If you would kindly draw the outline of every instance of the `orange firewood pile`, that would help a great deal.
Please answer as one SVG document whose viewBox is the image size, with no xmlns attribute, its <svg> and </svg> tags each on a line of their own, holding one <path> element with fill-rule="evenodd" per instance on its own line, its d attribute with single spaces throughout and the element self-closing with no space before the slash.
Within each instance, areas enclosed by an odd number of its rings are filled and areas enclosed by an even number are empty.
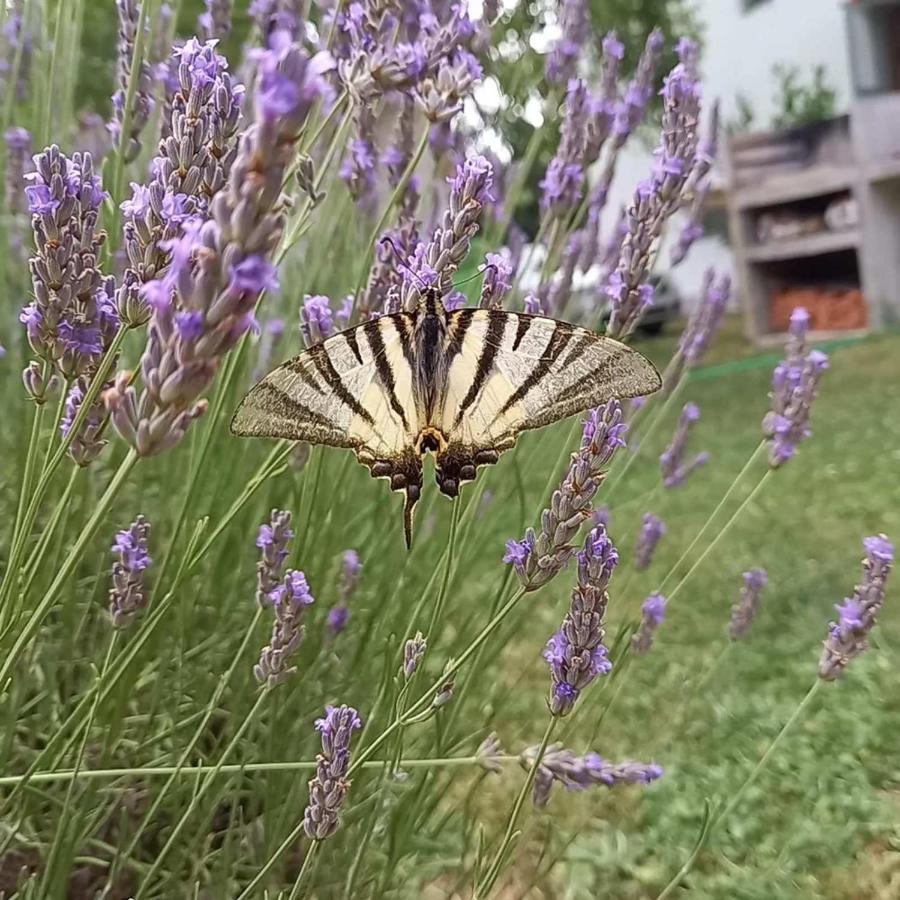
<svg viewBox="0 0 900 900">
<path fill-rule="evenodd" d="M 867 312 L 863 293 L 859 288 L 837 287 L 832 288 L 807 286 L 786 288 L 772 292 L 770 300 L 770 328 L 774 331 L 787 331 L 791 312 L 797 307 L 805 307 L 810 313 L 812 330 L 823 331 L 865 328 L 867 324 Z"/>
</svg>

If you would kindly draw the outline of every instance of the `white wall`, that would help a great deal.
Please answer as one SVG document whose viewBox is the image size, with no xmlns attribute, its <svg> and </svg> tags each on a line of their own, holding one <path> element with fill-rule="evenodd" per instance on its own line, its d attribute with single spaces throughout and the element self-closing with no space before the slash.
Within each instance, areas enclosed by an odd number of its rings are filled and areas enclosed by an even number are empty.
<svg viewBox="0 0 900 900">
<path fill-rule="evenodd" d="M 746 13 L 741 0 L 696 0 L 695 7 L 704 29 L 702 66 L 706 102 L 719 97 L 725 124 L 737 115 L 737 97 L 742 94 L 750 103 L 756 115 L 754 128 L 767 128 L 776 110 L 776 83 L 772 75 L 773 64 L 782 62 L 797 66 L 808 76 L 813 65 L 822 64 L 837 95 L 837 112 L 845 112 L 850 101 L 851 83 L 844 16 L 844 0 L 765 0 Z M 711 264 L 721 271 L 732 272 L 732 260 L 727 244 L 716 238 L 705 238 L 695 244 L 687 258 L 669 274 L 688 308 L 696 296 L 704 270 Z M 622 158 L 608 207 L 608 214 L 614 217 L 621 205 L 626 204 L 637 181 L 647 176 L 652 166 L 652 156 L 635 141 Z M 657 265 L 660 271 L 668 271 L 668 255 L 665 248 Z M 669 239 L 678 231 L 678 221 L 669 225 Z"/>
</svg>

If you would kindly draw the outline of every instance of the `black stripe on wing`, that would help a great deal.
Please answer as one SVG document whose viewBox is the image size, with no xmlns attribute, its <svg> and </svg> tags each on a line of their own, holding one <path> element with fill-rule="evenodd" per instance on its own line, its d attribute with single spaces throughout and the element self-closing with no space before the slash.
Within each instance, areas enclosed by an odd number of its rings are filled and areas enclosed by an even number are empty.
<svg viewBox="0 0 900 900">
<path fill-rule="evenodd" d="M 337 398 L 370 425 L 374 425 L 374 420 L 372 416 L 348 390 L 333 363 L 324 345 L 320 344 L 312 347 L 307 351 L 321 377 L 329 386 Z"/>
<path fill-rule="evenodd" d="M 397 396 L 394 374 L 386 355 L 384 342 L 379 323 L 381 319 L 373 319 L 361 326 L 369 342 L 375 360 L 376 370 L 380 380 L 387 392 L 392 410 L 398 415 L 405 429 L 409 431 L 409 425 L 402 407 Z"/>
<path fill-rule="evenodd" d="M 498 413 L 498 417 L 506 413 L 544 379 L 571 339 L 573 332 L 573 327 L 562 322 L 554 321 L 554 329 L 544 351 L 532 370 L 526 378 L 512 394 Z"/>
</svg>

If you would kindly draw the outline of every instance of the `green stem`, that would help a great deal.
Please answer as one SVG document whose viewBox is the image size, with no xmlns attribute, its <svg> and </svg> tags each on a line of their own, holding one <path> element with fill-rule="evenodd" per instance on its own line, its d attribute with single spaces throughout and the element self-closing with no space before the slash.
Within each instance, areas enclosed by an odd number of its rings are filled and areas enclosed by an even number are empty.
<svg viewBox="0 0 900 900">
<path fill-rule="evenodd" d="M 258 606 L 256 612 L 246 631 L 241 644 L 235 653 L 230 666 L 221 677 L 208 703 L 204 714 L 193 735 L 179 757 L 177 765 L 173 767 L 163 767 L 153 770 L 155 774 L 168 774 L 168 779 L 156 796 L 151 806 L 143 818 L 123 855 L 124 860 L 131 858 L 147 826 L 155 821 L 155 815 L 171 787 L 180 776 L 186 773 L 191 776 L 208 773 L 229 774 L 234 771 L 254 771 L 252 766 L 230 766 L 224 765 L 186 768 L 191 755 L 199 742 L 207 732 L 207 726 L 239 663 L 243 661 L 246 650 L 262 615 L 262 609 Z M 147 770 L 139 769 L 135 771 L 146 773 Z M 94 773 L 92 777 L 103 777 Z"/>
<path fill-rule="evenodd" d="M 99 692 L 95 692 L 95 698 L 90 710 L 80 746 L 68 785 L 62 808 L 59 814 L 54 838 L 50 845 L 50 851 L 44 866 L 44 872 L 39 893 L 43 896 L 50 896 L 49 886 L 58 855 L 63 845 L 63 834 L 71 827 L 70 812 L 73 797 L 92 728 L 97 712 Z M 111 661 L 116 639 L 116 633 L 114 630 L 110 636 L 103 663 L 96 680 L 100 683 L 107 671 Z"/>
<path fill-rule="evenodd" d="M 0 685 L 5 685 L 19 659 L 53 605 L 59 598 L 61 590 L 81 559 L 84 552 L 138 459 L 136 452 L 131 450 L 120 465 L 108 487 L 98 502 L 89 520 L 81 531 L 41 601 L 31 614 L 23 629 L 17 637 L 12 647 L 0 665 Z"/>
<path fill-rule="evenodd" d="M 664 900 L 674 892 L 693 867 L 700 852 L 715 828 L 723 822 L 736 808 L 746 792 L 766 766 L 786 735 L 805 712 L 824 683 L 822 679 L 817 679 L 808 691 L 755 766 L 724 808 L 713 816 L 711 820 L 701 833 L 701 837 L 690 857 L 658 896 L 656 900 Z"/>
<path fill-rule="evenodd" d="M 41 143 L 48 141 L 53 133 L 53 100 L 56 93 L 55 88 L 57 61 L 62 52 L 61 35 L 64 10 L 68 16 L 67 4 L 59 2 L 57 6 L 53 40 L 53 48 L 50 54 L 50 62 L 48 86 L 43 127 L 41 134 Z"/>
<path fill-rule="evenodd" d="M 21 561 L 21 557 L 40 505 L 55 472 L 64 458 L 69 447 L 79 432 L 91 410 L 117 357 L 119 349 L 127 331 L 127 326 L 121 326 L 101 362 L 69 430 L 43 470 L 26 509 L 18 534 L 12 542 L 6 573 L 0 586 L 0 607 L 4 604 L 16 577 L 16 572 Z M 29 457 L 36 454 L 36 446 L 29 446 Z"/>
<path fill-rule="evenodd" d="M 264 687 L 258 694 L 256 701 L 220 757 L 219 761 L 205 777 L 198 790 L 194 792 L 187 807 L 154 860 L 137 893 L 135 900 L 142 900 L 152 885 L 155 876 L 164 860 L 178 839 L 185 825 L 216 778 L 220 774 L 226 759 L 240 743 L 247 730 L 261 709 L 269 694 L 269 688 Z"/>
<path fill-rule="evenodd" d="M 367 765 L 377 749 L 413 717 L 426 708 L 448 678 L 452 678 L 499 626 L 526 594 L 525 589 L 519 589 L 513 596 L 492 618 L 465 650 L 443 671 L 441 675 L 407 711 L 402 720 L 395 717 L 378 736 L 356 756 L 345 777 L 349 779 L 354 773 Z M 280 857 L 300 836 L 303 830 L 302 819 L 270 856 L 237 900 L 248 900 Z M 375 764 L 384 765 L 383 760 Z"/>
<path fill-rule="evenodd" d="M 695 547 L 706 533 L 721 511 L 726 505 L 747 473 L 765 449 L 765 442 L 761 442 L 748 459 L 723 496 L 692 541 L 663 579 L 658 590 L 662 592 L 668 582 L 682 564 L 690 555 Z"/>
<path fill-rule="evenodd" d="M 426 636 L 432 643 L 436 642 L 437 636 L 435 630 L 440 620 L 445 602 L 455 558 L 455 552 L 460 514 L 460 503 L 458 499 L 453 505 L 447 551 L 443 571 L 443 575 L 437 599 L 432 609 Z"/>
<path fill-rule="evenodd" d="M 473 896 L 473 900 L 488 896 L 493 888 L 511 849 L 515 838 L 515 829 L 525 801 L 532 788 L 553 731 L 558 721 L 558 717 L 551 715 L 546 729 L 527 777 L 520 790 L 508 818 L 504 835 L 490 868 L 475 889 Z"/>
<path fill-rule="evenodd" d="M 321 841 L 312 841 L 305 856 L 300 870 L 290 893 L 288 900 L 296 900 L 300 896 L 299 891 L 302 884 L 305 881 L 311 870 L 313 861 L 320 845 Z"/>
<path fill-rule="evenodd" d="M 767 469 L 754 488 L 719 531 L 685 575 L 668 595 L 668 601 L 671 602 L 685 584 L 724 537 L 761 490 L 771 475 L 773 470 Z M 659 592 L 662 593 L 662 585 Z"/>
</svg>

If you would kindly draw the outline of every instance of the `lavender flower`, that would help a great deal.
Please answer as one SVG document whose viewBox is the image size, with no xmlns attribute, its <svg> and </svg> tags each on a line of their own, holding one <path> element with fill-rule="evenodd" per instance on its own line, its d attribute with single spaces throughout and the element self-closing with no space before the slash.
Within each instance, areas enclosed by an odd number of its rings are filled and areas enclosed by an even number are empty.
<svg viewBox="0 0 900 900">
<path fill-rule="evenodd" d="M 302 4 L 296 0 L 253 0 L 248 11 L 255 22 L 266 44 L 270 45 L 275 35 L 282 33 L 288 34 L 292 40 L 297 41 L 301 35 L 301 12 Z"/>
<path fill-rule="evenodd" d="M 67 451 L 76 464 L 83 467 L 88 465 L 99 456 L 107 442 L 103 437 L 106 424 L 102 399 L 98 398 L 92 406 L 77 433 L 73 435 Z M 90 381 L 82 376 L 74 381 L 68 393 L 60 426 L 61 433 L 64 438 L 69 437 L 76 418 L 89 388 Z"/>
<path fill-rule="evenodd" d="M 585 423 L 580 450 L 573 455 L 569 469 L 560 486 L 553 494 L 550 506 L 542 512 L 540 534 L 529 528 L 522 541 L 508 540 L 504 561 L 513 565 L 524 588 L 528 591 L 535 590 L 548 582 L 563 569 L 575 552 L 571 544 L 582 523 L 591 516 L 593 500 L 605 477 L 605 472 L 616 450 L 625 445 L 624 436 L 627 427 L 622 421 L 622 413 L 618 402 L 614 400 L 590 412 Z"/>
<path fill-rule="evenodd" d="M 300 312 L 300 326 L 304 344 L 307 348 L 320 343 L 334 332 L 333 315 L 329 298 L 322 295 L 305 295 Z"/>
<path fill-rule="evenodd" d="M 612 129 L 616 113 L 617 103 L 619 66 L 626 50 L 614 31 L 603 37 L 600 88 L 599 94 L 590 96 L 586 141 L 585 160 L 587 165 L 594 163 L 599 157 Z"/>
<path fill-rule="evenodd" d="M 144 390 L 140 398 L 129 384 L 130 374 L 120 373 L 113 388 L 104 395 L 115 429 L 142 457 L 162 452 L 178 444 L 192 421 L 204 413 L 207 402 L 199 398 L 212 381 L 223 358 L 254 325 L 254 310 L 263 293 L 277 288 L 276 269 L 269 259 L 282 234 L 284 212 L 280 190 L 294 153 L 294 143 L 313 104 L 323 91 L 322 58 L 307 59 L 298 46 L 286 42 L 284 34 L 271 39 L 272 49 L 259 52 L 255 123 L 245 131 L 226 186 L 213 197 L 208 221 L 195 216 L 181 224 L 181 237 L 171 244 L 172 263 L 163 277 L 144 286 L 144 294 L 153 308 L 148 343 L 141 362 Z"/>
<path fill-rule="evenodd" d="M 664 620 L 665 616 L 667 600 L 661 593 L 653 593 L 645 601 L 642 606 L 642 620 L 639 628 L 632 640 L 631 649 L 634 654 L 644 655 L 652 645 L 655 631 Z"/>
<path fill-rule="evenodd" d="M 304 609 L 314 602 L 304 572 L 295 570 L 287 570 L 281 583 L 268 596 L 274 610 L 275 618 L 269 643 L 262 649 L 258 663 L 252 669 L 257 682 L 271 688 L 284 681 L 296 671 L 296 666 L 289 665 L 290 658 L 302 640 L 305 630 L 302 621 Z"/>
<path fill-rule="evenodd" d="M 504 247 L 498 252 L 490 252 L 485 255 L 484 276 L 479 304 L 480 308 L 495 309 L 502 309 L 503 301 L 512 288 L 513 264 L 510 251 Z"/>
<path fill-rule="evenodd" d="M 148 282 L 164 278 L 171 261 L 171 250 L 185 223 L 193 216 L 207 217 L 210 201 L 225 185 L 237 152 L 237 132 L 244 89 L 230 78 L 225 58 L 216 52 L 214 40 L 203 44 L 192 38 L 174 51 L 170 63 L 177 82 L 167 120 L 167 136 L 160 142 L 159 153 L 151 163 L 152 179 L 147 187 L 132 183 L 132 197 L 121 204 L 124 220 L 124 245 L 128 264 L 116 296 L 117 307 L 123 320 L 133 326 L 141 325 L 149 318 L 151 310 L 142 290 Z"/>
<path fill-rule="evenodd" d="M 635 553 L 635 568 L 639 571 L 647 569 L 650 564 L 657 545 L 667 530 L 663 520 L 651 513 L 645 513 Z"/>
<path fill-rule="evenodd" d="M 665 39 L 661 30 L 656 28 L 648 36 L 633 78 L 627 87 L 624 96 L 617 109 L 613 129 L 616 139 L 616 143 L 620 148 L 643 119 L 653 93 L 653 82 L 663 51 Z"/>
<path fill-rule="evenodd" d="M 540 184 L 541 192 L 541 208 L 552 218 L 573 210 L 581 199 L 584 176 L 584 165 L 587 142 L 588 93 L 584 82 L 579 79 L 573 79 L 568 86 L 565 105 L 565 111 L 558 148 Z"/>
<path fill-rule="evenodd" d="M 669 395 L 681 378 L 685 370 L 698 364 L 707 351 L 710 342 L 722 323 L 730 295 L 731 281 L 728 275 L 723 275 L 717 282 L 715 269 L 709 267 L 705 272 L 699 301 L 692 312 L 681 336 L 674 369 L 663 390 Z"/>
<path fill-rule="evenodd" d="M 462 102 L 471 91 L 474 85 L 483 78 L 483 70 L 475 57 L 466 50 L 458 49 L 451 57 L 442 60 L 434 76 L 423 79 L 415 90 L 415 100 L 429 122 L 438 125 L 451 121 L 462 108 Z"/>
<path fill-rule="evenodd" d="M 140 17 L 140 0 L 116 0 L 119 21 L 117 75 L 118 89 L 112 98 L 113 117 L 108 126 L 114 142 L 119 143 L 125 118 L 125 108 Z M 151 68 L 146 61 L 140 59 L 136 90 L 131 113 L 129 130 L 124 147 L 124 158 L 127 163 L 136 159 L 141 149 L 140 135 L 149 120 L 154 107 L 153 92 L 153 77 Z"/>
<path fill-rule="evenodd" d="M 565 84 L 576 75 L 579 60 L 590 33 L 589 9 L 584 0 L 564 0 L 560 16 L 561 36 L 548 53 L 545 66 L 545 78 L 552 84 Z"/>
<path fill-rule="evenodd" d="M 683 408 L 675 431 L 671 441 L 660 456 L 660 466 L 664 486 L 669 489 L 682 485 L 692 472 L 706 464 L 710 455 L 703 451 L 689 461 L 684 461 L 685 453 L 691 430 L 700 417 L 699 407 L 693 403 L 687 403 Z"/>
<path fill-rule="evenodd" d="M 548 702 L 552 715 L 565 716 L 571 711 L 580 694 L 597 676 L 606 674 L 613 668 L 604 643 L 603 621 L 609 598 L 607 590 L 609 581 L 618 562 L 618 554 L 603 526 L 596 526 L 586 537 L 583 550 L 578 553 L 578 575 L 570 606 L 560 629 L 550 639 L 543 654 L 551 669 L 552 688 Z"/>
<path fill-rule="evenodd" d="M 762 592 L 768 581 L 767 571 L 758 567 L 743 573 L 743 585 L 738 602 L 733 606 L 729 631 L 729 635 L 732 640 L 741 640 L 746 637 L 760 606 Z"/>
<path fill-rule="evenodd" d="M 367 319 L 375 312 L 386 311 L 389 306 L 393 306 L 394 294 L 399 308 L 399 292 L 401 288 L 402 272 L 397 263 L 398 259 L 404 260 L 413 256 L 414 250 L 419 246 L 419 239 L 415 221 L 410 217 L 404 217 L 397 227 L 385 233 L 376 247 L 374 262 L 370 271 L 366 286 L 359 298 L 359 311 L 361 318 Z"/>
<path fill-rule="evenodd" d="M 884 602 L 886 583 L 893 566 L 895 548 L 884 534 L 864 538 L 863 582 L 856 587 L 852 597 L 835 607 L 839 614 L 838 622 L 831 622 L 819 666 L 819 676 L 825 680 L 832 681 L 840 677 L 851 661 L 868 649 L 868 635 L 877 622 L 877 616 Z"/>
<path fill-rule="evenodd" d="M 338 707 L 326 706 L 326 715 L 314 724 L 321 735 L 322 753 L 317 756 L 316 774 L 309 784 L 309 802 L 304 814 L 303 824 L 306 835 L 313 840 L 324 840 L 336 832 L 340 824 L 340 814 L 351 784 L 346 777 L 350 761 L 350 742 L 353 731 L 362 727 L 362 722 L 356 710 L 346 705 Z"/>
<path fill-rule="evenodd" d="M 581 757 L 559 744 L 552 744 L 542 758 L 535 779 L 533 790 L 533 802 L 536 807 L 543 808 L 547 804 L 553 784 L 559 783 L 568 791 L 582 791 L 599 784 L 609 788 L 621 784 L 647 784 L 663 776 L 663 770 L 659 765 L 625 761 L 617 764 L 609 763 L 595 753 L 588 753 Z M 538 747 L 528 747 L 520 755 L 520 765 L 529 772 L 533 766 L 537 756 Z"/>
<path fill-rule="evenodd" d="M 232 0 L 204 0 L 205 11 L 198 16 L 198 32 L 204 41 L 225 39 L 230 33 L 232 25 Z"/>
<path fill-rule="evenodd" d="M 357 551 L 349 548 L 343 555 L 339 592 L 340 602 L 329 611 L 327 622 L 330 631 L 335 636 L 345 628 L 350 616 L 349 601 L 357 586 L 362 566 Z"/>
<path fill-rule="evenodd" d="M 449 206 L 427 244 L 420 242 L 410 258 L 410 268 L 415 275 L 405 271 L 401 294 L 402 308 L 412 310 L 418 301 L 422 283 L 429 284 L 436 280 L 442 295 L 448 292 L 452 285 L 452 276 L 469 252 L 472 238 L 478 230 L 478 223 L 482 209 L 490 197 L 493 173 L 490 163 L 483 156 L 472 156 L 458 166 L 451 184 Z"/>
<path fill-rule="evenodd" d="M 812 434 L 809 422 L 811 408 L 817 394 L 819 380 L 828 367 L 828 357 L 821 351 L 807 349 L 806 338 L 809 326 L 809 314 L 804 308 L 796 308 L 792 314 L 785 359 L 777 365 L 773 373 L 770 411 L 765 416 L 762 423 L 763 434 L 769 439 L 769 461 L 771 467 L 778 468 L 794 456 L 798 445 Z"/>
<path fill-rule="evenodd" d="M 152 560 L 147 551 L 150 528 L 150 524 L 140 514 L 128 529 L 118 532 L 111 550 L 118 557 L 112 568 L 112 587 L 109 593 L 109 610 L 113 626 L 117 628 L 127 627 L 147 605 L 149 599 L 145 579 L 145 570 L 151 565 Z"/>
<path fill-rule="evenodd" d="M 36 171 L 29 176 L 31 184 L 25 189 L 32 218 L 36 251 L 30 262 L 34 299 L 21 313 L 20 320 L 25 326 L 32 350 L 41 358 L 52 363 L 66 377 L 77 377 L 92 372 L 118 330 L 118 316 L 111 298 L 112 282 L 104 279 L 98 267 L 98 260 L 106 235 L 97 228 L 100 205 L 105 197 L 99 177 L 94 174 L 91 156 L 76 153 L 70 161 L 53 145 L 34 157 Z"/>
<path fill-rule="evenodd" d="M 257 565 L 257 583 L 256 600 L 262 607 L 272 603 L 273 594 L 283 581 L 284 572 L 283 567 L 289 553 L 288 546 L 294 535 L 291 525 L 291 513 L 286 510 L 273 509 L 269 521 L 260 526 L 255 545 L 260 549 L 260 559 Z"/>
<path fill-rule="evenodd" d="M 622 246 L 618 264 L 607 280 L 606 293 L 611 303 L 611 316 L 608 329 L 610 337 L 625 338 L 634 328 L 653 299 L 652 288 L 648 281 L 652 256 L 666 220 L 682 204 L 682 195 L 694 163 L 698 139 L 697 130 L 700 107 L 700 89 L 696 79 L 681 64 L 666 77 L 662 93 L 664 109 L 662 141 L 656 151 L 656 162 L 652 178 L 639 184 L 628 209 L 628 232 Z"/>
<path fill-rule="evenodd" d="M 417 670 L 420 663 L 427 649 L 427 641 L 421 632 L 416 632 L 415 636 L 405 642 L 404 649 L 404 660 L 402 671 L 405 680 L 409 680 Z"/>
<path fill-rule="evenodd" d="M 563 314 L 571 296 L 572 286 L 576 267 L 581 254 L 582 243 L 584 236 L 580 230 L 572 234 L 567 242 L 563 252 L 562 261 L 555 279 L 547 292 L 549 307 L 554 314 L 559 316 Z"/>
<path fill-rule="evenodd" d="M 358 202 L 363 199 L 371 202 L 375 179 L 375 167 L 377 155 L 374 144 L 375 116 L 369 107 L 357 106 L 355 113 L 356 136 L 349 142 L 347 154 L 339 175 L 346 183 L 353 199 Z"/>
</svg>

